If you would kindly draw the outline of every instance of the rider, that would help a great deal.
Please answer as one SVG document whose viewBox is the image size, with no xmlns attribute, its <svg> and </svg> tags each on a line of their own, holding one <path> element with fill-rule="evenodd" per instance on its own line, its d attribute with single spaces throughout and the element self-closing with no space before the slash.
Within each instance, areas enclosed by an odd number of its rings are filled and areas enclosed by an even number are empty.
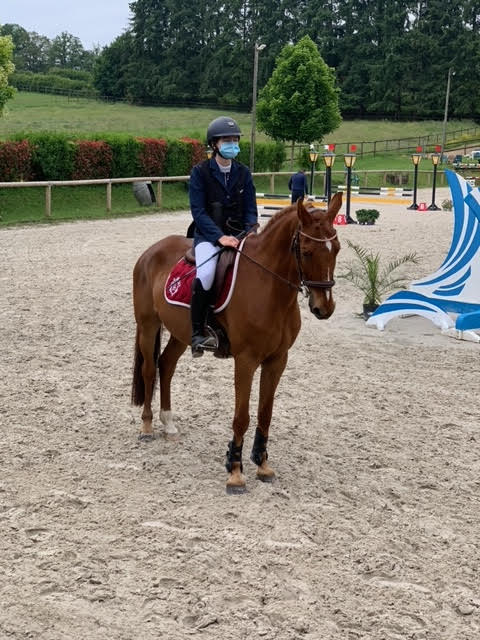
<svg viewBox="0 0 480 640">
<path fill-rule="evenodd" d="M 242 134 L 237 123 L 230 117 L 223 116 L 217 118 L 210 123 L 207 130 L 207 142 L 213 153 L 212 157 L 194 167 L 190 177 L 189 194 L 191 210 L 195 226 L 194 242 L 197 271 L 193 286 L 191 305 L 192 333 L 192 356 L 197 357 L 203 355 L 203 350 L 214 347 L 212 338 L 204 336 L 204 327 L 208 306 L 211 301 L 211 293 L 219 251 L 224 247 L 237 248 L 239 241 L 236 236 L 241 233 L 250 231 L 257 223 L 256 195 L 250 171 L 246 166 L 234 160 L 240 150 L 238 142 Z"/>
</svg>

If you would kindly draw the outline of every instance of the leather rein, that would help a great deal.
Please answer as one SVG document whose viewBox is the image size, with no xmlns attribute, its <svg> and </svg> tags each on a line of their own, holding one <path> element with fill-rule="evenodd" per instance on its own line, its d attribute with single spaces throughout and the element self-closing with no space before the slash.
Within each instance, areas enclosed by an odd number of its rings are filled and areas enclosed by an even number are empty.
<svg viewBox="0 0 480 640">
<path fill-rule="evenodd" d="M 282 281 L 289 286 L 293 288 L 298 292 L 302 292 L 307 296 L 309 288 L 331 289 L 335 284 L 335 280 L 315 281 L 305 279 L 302 268 L 300 248 L 300 235 L 304 236 L 313 241 L 318 242 L 329 242 L 333 240 L 337 237 L 336 231 L 333 236 L 329 238 L 316 238 L 305 233 L 298 227 L 292 239 L 291 249 L 294 253 L 296 262 L 297 270 L 300 282 L 300 286 L 272 271 L 257 261 L 238 249 L 234 249 L 242 256 L 258 266 L 276 278 Z"/>
</svg>

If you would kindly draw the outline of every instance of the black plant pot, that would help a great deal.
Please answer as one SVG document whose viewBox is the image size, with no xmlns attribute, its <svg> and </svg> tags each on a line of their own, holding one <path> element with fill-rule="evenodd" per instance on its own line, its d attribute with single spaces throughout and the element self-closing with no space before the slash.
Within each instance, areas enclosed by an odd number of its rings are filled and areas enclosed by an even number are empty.
<svg viewBox="0 0 480 640">
<path fill-rule="evenodd" d="M 378 304 L 363 304 L 363 315 L 365 320 L 368 320 L 369 318 L 379 306 Z"/>
</svg>

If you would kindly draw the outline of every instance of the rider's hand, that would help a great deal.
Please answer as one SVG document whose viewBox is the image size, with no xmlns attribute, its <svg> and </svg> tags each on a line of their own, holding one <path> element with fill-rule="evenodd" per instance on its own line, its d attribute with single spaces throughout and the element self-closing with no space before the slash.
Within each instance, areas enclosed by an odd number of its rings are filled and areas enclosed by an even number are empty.
<svg viewBox="0 0 480 640">
<path fill-rule="evenodd" d="M 239 242 L 237 238 L 233 236 L 224 235 L 219 238 L 218 243 L 223 247 L 228 247 L 237 248 L 239 244 Z"/>
</svg>

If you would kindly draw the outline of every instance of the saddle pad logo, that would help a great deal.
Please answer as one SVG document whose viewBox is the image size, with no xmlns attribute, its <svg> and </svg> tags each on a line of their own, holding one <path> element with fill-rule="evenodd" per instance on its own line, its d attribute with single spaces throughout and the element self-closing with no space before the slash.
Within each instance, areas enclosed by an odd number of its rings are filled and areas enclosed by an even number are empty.
<svg viewBox="0 0 480 640">
<path fill-rule="evenodd" d="M 178 277 L 174 277 L 168 287 L 168 292 L 171 297 L 174 297 L 177 292 L 179 291 L 181 284 L 180 278 Z"/>
</svg>

